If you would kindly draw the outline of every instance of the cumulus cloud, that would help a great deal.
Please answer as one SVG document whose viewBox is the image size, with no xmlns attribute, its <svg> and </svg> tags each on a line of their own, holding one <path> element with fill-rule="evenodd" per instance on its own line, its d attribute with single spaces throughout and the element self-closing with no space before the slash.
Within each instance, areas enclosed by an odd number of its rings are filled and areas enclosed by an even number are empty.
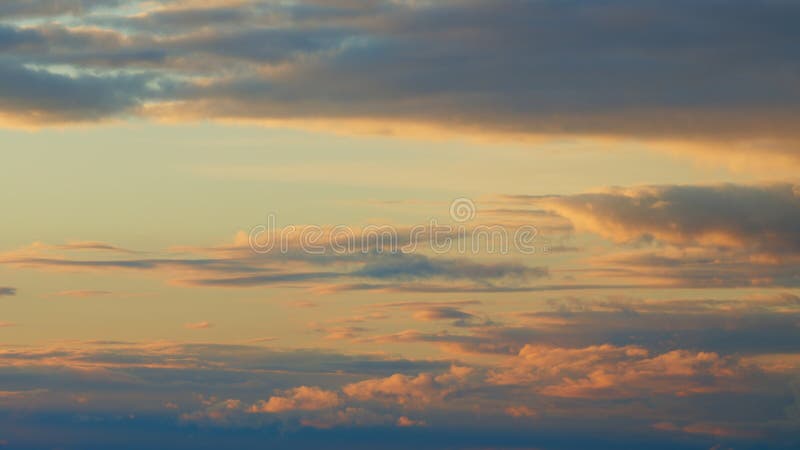
<svg viewBox="0 0 800 450">
<path fill-rule="evenodd" d="M 528 385 L 547 396 L 578 398 L 611 397 L 650 397 L 658 395 L 672 395 L 683 396 L 713 392 L 742 389 L 745 385 L 743 381 L 752 369 L 733 358 L 725 358 L 715 353 L 675 350 L 652 356 L 645 348 L 633 346 L 619 347 L 608 345 L 593 346 L 582 348 L 560 348 L 537 345 L 525 345 L 516 357 L 510 360 L 508 368 L 494 371 L 490 376 L 490 382 L 501 385 Z"/>
<path fill-rule="evenodd" d="M 340 405 L 341 401 L 337 392 L 328 391 L 315 387 L 301 386 L 299 387 L 276 393 L 276 395 L 251 407 L 249 411 L 253 413 L 278 413 L 290 411 L 312 411 L 335 408 Z"/>
<path fill-rule="evenodd" d="M 615 435 L 633 425 L 645 429 L 660 423 L 652 432 L 712 435 L 714 429 L 758 430 L 772 442 L 781 442 L 781 426 L 791 425 L 785 420 L 786 388 L 793 373 L 747 375 L 752 369 L 734 358 L 711 353 L 683 350 L 655 353 L 637 346 L 547 347 L 533 345 L 506 359 L 445 365 L 442 361 L 422 360 L 415 361 L 304 350 L 275 350 L 257 346 L 165 343 L 71 342 L 47 346 L 6 347 L 0 350 L 0 376 L 9 387 L 0 397 L 3 407 L 25 408 L 26 413 L 14 423 L 36 423 L 64 408 L 74 411 L 76 394 L 92 400 L 80 406 L 81 414 L 104 419 L 80 424 L 81 431 L 93 433 L 119 416 L 118 429 L 130 432 L 153 429 L 153 421 L 169 425 L 171 432 L 184 435 L 188 423 L 210 435 L 235 433 L 242 440 L 252 431 L 257 446 L 290 437 L 292 448 L 329 448 L 300 442 L 303 428 L 315 428 L 314 433 L 337 428 L 341 433 L 323 434 L 326 438 L 346 435 L 363 444 L 365 436 L 378 435 L 376 442 L 384 442 L 387 429 L 426 426 L 420 446 L 441 433 L 452 441 L 452 423 L 476 432 L 454 448 L 472 448 L 478 435 L 489 445 L 507 437 L 511 425 L 516 433 L 528 433 L 533 418 L 550 432 L 582 433 L 573 423 L 589 414 Z M 53 425 L 43 420 L 37 430 L 50 430 Z M 750 408 L 725 408 L 731 404 L 749 404 Z M 526 446 L 534 441 L 530 435 L 521 435 Z M 403 430 L 403 440 L 415 435 L 411 430 Z M 18 442 L 28 442 L 29 437 L 14 435 Z M 274 393 L 263 401 L 265 391 Z M 599 439 L 594 428 L 592 440 Z"/>
<path fill-rule="evenodd" d="M 347 396 L 354 399 L 364 401 L 371 401 L 388 402 L 415 407 L 422 406 L 429 403 L 442 400 L 462 386 L 472 372 L 471 368 L 454 366 L 448 373 L 438 375 L 423 373 L 416 376 L 411 376 L 400 374 L 395 374 L 386 378 L 371 379 L 346 385 L 342 389 Z"/>
<path fill-rule="evenodd" d="M 425 426 L 425 421 L 415 420 L 411 419 L 406 416 L 402 416 L 397 419 L 396 423 L 398 427 L 408 427 L 421 426 Z"/>
<path fill-rule="evenodd" d="M 535 410 L 532 409 L 524 405 L 519 406 L 511 406 L 505 409 L 506 414 L 512 417 L 518 418 L 527 417 L 535 417 L 538 415 Z"/>
</svg>

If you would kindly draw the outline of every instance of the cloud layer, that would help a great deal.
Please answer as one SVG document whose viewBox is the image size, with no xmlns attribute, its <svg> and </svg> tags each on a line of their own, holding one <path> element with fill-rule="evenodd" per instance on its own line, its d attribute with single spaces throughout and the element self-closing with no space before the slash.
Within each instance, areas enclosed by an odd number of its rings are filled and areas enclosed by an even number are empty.
<svg viewBox="0 0 800 450">
<path fill-rule="evenodd" d="M 93 121 L 133 116 L 191 119 L 209 118 L 262 121 L 351 121 L 454 127 L 488 133 L 593 135 L 707 141 L 782 142 L 781 153 L 796 151 L 797 77 L 796 26 L 800 10 L 794 2 L 742 0 L 722 2 L 604 0 L 600 1 L 456 0 L 425 2 L 379 0 L 357 5 L 344 1 L 322 3 L 314 1 L 280 2 L 254 1 L 205 3 L 179 0 L 158 4 L 131 0 L 107 2 L 77 1 L 63 2 L 33 1 L 0 8 L 7 23 L 0 28 L 0 47 L 6 51 L 0 63 L 0 110 L 10 121 L 34 124 Z M 23 25 L 19 18 L 45 19 Z"/>
</svg>

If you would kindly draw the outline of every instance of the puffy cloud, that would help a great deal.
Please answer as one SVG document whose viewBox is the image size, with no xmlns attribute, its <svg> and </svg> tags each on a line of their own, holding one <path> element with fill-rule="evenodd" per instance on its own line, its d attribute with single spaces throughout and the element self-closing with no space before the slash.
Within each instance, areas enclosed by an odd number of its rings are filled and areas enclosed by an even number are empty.
<svg viewBox="0 0 800 450">
<path fill-rule="evenodd" d="M 411 419 L 406 416 L 402 416 L 397 419 L 396 424 L 399 427 L 407 427 L 422 426 L 426 426 L 424 421 L 415 420 Z"/>
<path fill-rule="evenodd" d="M 530 417 L 535 417 L 538 415 L 536 411 L 524 405 L 519 406 L 511 406 L 505 409 L 506 414 L 510 416 L 515 418 Z"/>
<path fill-rule="evenodd" d="M 747 388 L 745 381 L 755 368 L 748 367 L 734 358 L 725 358 L 715 353 L 675 350 L 653 356 L 644 348 L 633 346 L 618 347 L 609 345 L 592 346 L 583 348 L 560 348 L 537 345 L 525 345 L 517 356 L 509 361 L 508 367 L 490 373 L 489 382 L 500 385 L 527 385 L 546 396 L 574 398 L 603 398 L 650 397 L 658 395 L 670 395 L 683 396 L 722 391 L 734 391 Z"/>
<path fill-rule="evenodd" d="M 472 372 L 471 368 L 454 366 L 448 373 L 438 375 L 423 373 L 416 376 L 411 376 L 400 374 L 395 374 L 389 377 L 366 380 L 346 385 L 342 389 L 347 396 L 353 399 L 364 401 L 390 402 L 413 407 L 420 407 L 433 402 L 440 401 L 460 388 L 466 382 L 467 378 Z"/>
<path fill-rule="evenodd" d="M 708 353 L 684 351 L 652 353 L 637 347 L 596 346 L 592 348 L 529 348 L 502 364 L 486 359 L 482 365 L 443 366 L 441 361 L 411 361 L 303 350 L 279 351 L 258 346 L 158 343 L 74 342 L 46 347 L 8 347 L 0 350 L 0 378 L 8 390 L 0 395 L 0 415 L 16 414 L 13 427 L 1 429 L 18 447 L 31 443 L 31 435 L 16 432 L 21 424 L 43 431 L 58 430 L 64 419 L 97 442 L 112 442 L 105 433 L 110 422 L 129 440 L 132 433 L 159 432 L 181 441 L 188 429 L 213 438 L 218 435 L 255 447 L 277 442 L 278 448 L 332 448 L 329 441 L 384 447 L 388 435 L 403 441 L 393 448 L 407 448 L 410 442 L 432 450 L 444 439 L 455 448 L 496 447 L 497 443 L 510 442 L 519 448 L 536 443 L 554 443 L 553 448 L 584 448 L 598 443 L 598 426 L 615 438 L 601 447 L 617 448 L 622 431 L 639 430 L 633 447 L 644 442 L 664 443 L 664 432 L 686 434 L 686 448 L 697 448 L 692 436 L 722 436 L 712 432 L 715 428 L 746 430 L 727 437 L 733 443 L 756 436 L 779 447 L 797 426 L 786 418 L 787 384 L 797 373 L 764 374 L 742 381 L 735 364 L 729 365 L 726 357 Z M 494 376 L 516 369 L 540 374 L 539 382 L 525 377 L 523 384 L 496 384 Z M 620 392 L 596 384 L 586 385 L 598 369 L 621 379 Z M 690 393 L 706 395 L 674 396 L 665 386 L 703 388 Z M 590 432 L 574 423 L 588 416 L 595 418 Z M 453 425 L 468 435 L 453 443 Z M 635 393 L 648 401 L 619 401 Z M 77 396 L 92 399 L 87 404 L 75 405 Z M 303 439 L 311 430 L 318 440 L 310 443 Z M 746 389 L 717 391 L 710 388 L 742 387 Z M 563 435 L 577 436 L 575 441 L 563 442 Z M 424 425 L 425 430 L 396 429 Z M 529 427 L 532 416 L 541 426 Z M 510 430 L 520 438 L 509 442 Z M 274 394 L 262 401 L 265 390 Z M 61 436 L 73 443 L 79 438 Z M 665 424 L 649 431 L 651 424 Z M 733 408 L 744 403 L 749 408 Z"/>
<path fill-rule="evenodd" d="M 335 408 L 341 404 L 341 400 L 336 392 L 328 391 L 315 387 L 301 386 L 295 388 L 280 392 L 264 401 L 252 406 L 249 411 L 253 413 L 278 413 L 290 411 L 312 411 Z"/>
</svg>

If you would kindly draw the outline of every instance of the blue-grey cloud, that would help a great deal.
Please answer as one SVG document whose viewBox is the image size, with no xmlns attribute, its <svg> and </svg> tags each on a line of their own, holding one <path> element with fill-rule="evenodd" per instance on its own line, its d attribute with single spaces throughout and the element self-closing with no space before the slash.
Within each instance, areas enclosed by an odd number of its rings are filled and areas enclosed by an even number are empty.
<svg viewBox="0 0 800 450">
<path fill-rule="evenodd" d="M 426 448 L 471 449 L 477 443 L 493 448 L 525 448 L 533 444 L 556 448 L 584 448 L 583 433 L 593 436 L 595 447 L 699 448 L 709 442 L 725 442 L 740 448 L 790 448 L 793 425 L 783 411 L 793 400 L 786 390 L 787 376 L 765 373 L 743 366 L 737 359 L 686 351 L 648 354 L 643 348 L 601 345 L 583 348 L 529 347 L 526 352 L 537 352 L 542 359 L 526 358 L 524 352 L 501 365 L 450 368 L 451 361 L 406 360 L 305 350 L 278 350 L 256 346 L 197 344 L 86 342 L 42 347 L 7 347 L 0 351 L 0 381 L 5 386 L 0 404 L 0 431 L 11 448 L 45 448 L 54 445 L 82 448 L 196 448 L 217 443 L 215 436 L 244 448 L 262 448 L 266 443 L 293 448 L 328 448 L 324 441 L 335 437 L 336 448 L 394 448 L 383 441 L 394 434 L 396 417 L 407 416 L 426 423 L 425 428 L 404 430 L 396 442 Z M 582 377 L 597 368 L 608 370 L 619 364 L 628 368 L 629 384 L 617 386 L 628 394 L 655 391 L 646 401 L 622 401 L 618 398 L 567 398 L 537 391 L 551 386 L 571 387 L 559 374 Z M 255 411 L 251 408 L 278 392 L 290 392 L 300 386 L 312 386 L 311 392 L 324 392 L 344 403 L 335 411 Z M 719 393 L 675 396 L 671 383 L 702 389 L 724 389 Z M 530 405 L 540 413 L 536 418 L 508 417 L 507 406 Z M 384 397 L 424 400 L 426 408 L 380 401 Z M 660 373 L 650 370 L 664 359 L 680 364 L 681 370 Z M 699 436 L 679 431 L 682 427 L 699 430 L 740 430 L 729 435 L 708 433 Z M 674 436 L 666 436 L 651 425 L 674 422 Z M 589 430 L 581 426 L 586 413 L 598 417 Z M 738 390 L 736 381 L 746 381 L 758 389 Z M 750 408 L 724 407 L 745 402 Z M 612 435 L 632 436 L 630 443 Z"/>
<path fill-rule="evenodd" d="M 786 145 L 776 151 L 793 152 L 797 135 L 792 118 L 798 113 L 796 27 L 800 7 L 792 2 L 745 0 L 723 2 L 602 0 L 544 1 L 527 0 L 418 2 L 370 1 L 368 6 L 307 0 L 289 3 L 258 1 L 203 7 L 196 3 L 170 4 L 160 10 L 113 8 L 77 21 L 119 36 L 109 36 L 86 47 L 63 37 L 93 34 L 75 28 L 54 34 L 54 24 L 3 30 L 0 40 L 9 50 L 4 59 L 15 61 L 17 72 L 30 65 L 66 64 L 95 74 L 72 82 L 93 84 L 116 95 L 101 96 L 97 106 L 95 96 L 66 82 L 45 96 L 11 73 L 0 74 L 5 86 L 23 86 L 0 92 L 4 113 L 42 122 L 29 114 L 31 104 L 41 107 L 44 119 L 67 121 L 94 120 L 130 114 L 143 99 L 169 103 L 143 113 L 203 118 L 278 119 L 375 119 L 467 127 L 490 132 L 592 134 L 668 138 L 779 140 Z M 166 92 L 149 92 L 139 83 L 112 77 L 120 67 L 136 71 L 152 83 L 173 84 Z M 66 2 L 57 10 L 81 11 L 98 2 Z M 58 107 L 69 100 L 79 105 L 73 112 Z"/>
<path fill-rule="evenodd" d="M 24 121 L 31 119 L 38 121 L 104 120 L 119 116 L 133 114 L 142 101 L 158 93 L 159 89 L 153 87 L 148 84 L 154 77 L 145 75 L 110 75 L 100 76 L 89 74 L 81 74 L 74 76 L 0 62 L 0 110 L 13 115 L 16 119 Z"/>
<path fill-rule="evenodd" d="M 478 263 L 463 259 L 431 258 L 421 255 L 398 253 L 376 253 L 369 255 L 357 255 L 355 260 L 349 254 L 341 257 L 342 262 L 360 261 L 362 268 L 340 272 L 330 271 L 270 273 L 233 277 L 197 279 L 187 281 L 191 285 L 212 286 L 247 287 L 296 282 L 313 282 L 359 278 L 378 280 L 390 280 L 401 283 L 421 279 L 469 280 L 477 282 L 487 282 L 491 280 L 495 282 L 512 281 L 517 283 L 548 276 L 548 270 L 544 267 L 530 267 L 520 264 L 498 263 Z M 329 258 L 322 258 L 323 263 L 330 264 Z M 315 255 L 307 255 L 309 260 L 313 260 Z"/>
<path fill-rule="evenodd" d="M 15 0 L 1 3 L 0 6 L 0 18 L 26 18 L 45 17 L 67 15 L 82 15 L 100 7 L 115 7 L 126 2 L 126 0 Z M 132 1 L 128 0 L 128 3 L 136 3 L 139 1 Z"/>
</svg>

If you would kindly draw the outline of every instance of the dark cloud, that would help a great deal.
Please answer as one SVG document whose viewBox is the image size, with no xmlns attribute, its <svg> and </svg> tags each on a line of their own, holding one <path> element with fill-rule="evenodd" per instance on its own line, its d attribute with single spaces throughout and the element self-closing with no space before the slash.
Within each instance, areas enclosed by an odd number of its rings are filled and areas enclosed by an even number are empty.
<svg viewBox="0 0 800 450">
<path fill-rule="evenodd" d="M 398 253 L 377 253 L 368 255 L 344 255 L 341 262 L 352 262 L 360 260 L 362 268 L 346 272 L 307 272 L 275 273 L 237 277 L 189 280 L 188 284 L 208 286 L 244 287 L 296 282 L 316 282 L 328 280 L 360 278 L 405 282 L 420 279 L 447 279 L 451 280 L 466 279 L 478 282 L 492 280 L 496 282 L 510 281 L 515 283 L 547 276 L 548 272 L 546 268 L 538 267 L 528 267 L 520 264 L 494 263 L 478 263 L 463 259 L 431 258 L 421 255 Z M 328 257 L 320 259 L 325 263 L 331 263 Z M 313 260 L 315 255 L 307 255 L 308 260 Z"/>
<path fill-rule="evenodd" d="M 704 2 L 656 0 L 491 1 L 397 2 L 387 0 L 358 5 L 306 1 L 290 3 L 258 2 L 201 7 L 196 3 L 176 4 L 135 15 L 110 12 L 85 19 L 87 23 L 125 36 L 104 49 L 65 44 L 54 54 L 55 39 L 37 51 L 21 50 L 24 39 L 36 39 L 35 26 L 0 40 L 13 51 L 7 56 L 31 65 L 58 61 L 82 69 L 109 72 L 108 67 L 122 66 L 144 72 L 163 83 L 181 78 L 175 89 L 155 95 L 103 72 L 83 81 L 117 93 L 114 102 L 67 113 L 58 109 L 58 97 L 41 106 L 45 116 L 61 116 L 66 120 L 97 120 L 128 113 L 144 96 L 157 101 L 146 113 L 187 117 L 258 119 L 371 119 L 466 127 L 489 132 L 579 134 L 718 140 L 729 138 L 779 140 L 789 145 L 780 151 L 792 152 L 797 135 L 792 118 L 798 113 L 796 26 L 800 8 L 794 2 L 745 0 Z M 100 2 L 31 2 L 25 7 L 5 6 L 7 17 L 15 10 L 81 12 Z M 5 100 L 3 108 L 8 114 L 38 121 L 26 114 L 26 102 Z M 74 88 L 77 104 L 92 105 L 90 93 Z M 7 86 L 27 83 L 9 74 L 0 74 Z M 30 89 L 23 97 L 37 98 Z M 16 88 L 0 93 L 7 98 Z"/>
<path fill-rule="evenodd" d="M 524 287 L 530 281 L 547 277 L 549 273 L 547 267 L 531 267 L 517 263 L 477 262 L 466 258 L 437 257 L 384 251 L 337 253 L 331 252 L 319 254 L 294 250 L 286 253 L 280 252 L 257 254 L 248 247 L 230 247 L 222 249 L 186 249 L 197 253 L 209 252 L 219 256 L 213 258 L 193 257 L 172 253 L 171 257 L 151 258 L 100 259 L 52 257 L 47 253 L 56 250 L 91 252 L 100 251 L 130 254 L 137 252 L 98 242 L 78 242 L 64 245 L 51 245 L 37 244 L 22 252 L 11 252 L 0 258 L 0 265 L 39 269 L 101 270 L 106 271 L 122 270 L 161 271 L 174 279 L 180 277 L 181 284 L 193 286 L 230 287 L 252 287 L 276 285 L 319 287 L 322 282 L 340 282 L 356 279 L 379 280 L 397 288 L 421 280 L 463 280 L 485 288 L 500 289 L 512 289 Z M 352 289 L 344 285 L 343 289 Z"/>
<path fill-rule="evenodd" d="M 1 287 L 0 285 L 0 297 L 3 296 L 12 296 L 16 295 L 16 288 L 10 287 Z"/>
<path fill-rule="evenodd" d="M 604 299 L 573 297 L 550 299 L 544 309 L 500 314 L 497 321 L 476 321 L 482 314 L 478 311 L 470 311 L 470 328 L 461 332 L 408 330 L 393 334 L 361 337 L 362 342 L 395 343 L 400 344 L 424 343 L 442 346 L 447 352 L 504 355 L 515 355 L 526 345 L 550 346 L 565 348 L 582 348 L 602 343 L 620 347 L 635 346 L 662 353 L 680 349 L 729 355 L 756 357 L 760 355 L 783 354 L 789 355 L 800 352 L 800 302 L 796 295 L 785 294 L 736 299 L 682 299 L 662 300 L 608 297 Z M 444 306 L 430 307 L 423 304 L 417 307 L 411 305 L 402 307 L 419 312 L 413 316 L 420 320 L 443 320 L 463 315 L 464 311 Z"/>
<path fill-rule="evenodd" d="M 132 114 L 144 99 L 158 93 L 159 89 L 148 85 L 154 78 L 146 75 L 110 75 L 100 76 L 88 74 L 69 75 L 4 63 L 0 62 L 0 110 L 19 120 L 24 121 L 32 120 L 36 122 L 63 122 L 93 120 L 105 120 L 119 115 Z"/>
<path fill-rule="evenodd" d="M 66 15 L 82 15 L 96 8 L 103 7 L 115 7 L 126 3 L 126 0 L 15 0 L 1 3 L 0 6 L 0 18 L 25 18 L 42 17 Z M 138 0 L 127 0 L 127 3 L 134 4 L 138 3 Z"/>
<path fill-rule="evenodd" d="M 531 201 L 545 204 L 574 222 L 579 229 L 591 231 L 621 242 L 652 240 L 685 247 L 694 246 L 745 248 L 753 251 L 774 254 L 796 254 L 800 249 L 800 238 L 795 230 L 800 229 L 800 186 L 786 183 L 766 185 L 741 185 L 731 184 L 699 186 L 682 185 L 664 186 L 650 186 L 610 189 L 604 192 L 555 197 Z"/>
<path fill-rule="evenodd" d="M 614 253 L 590 257 L 590 266 L 571 272 L 586 277 L 629 281 L 644 280 L 667 287 L 794 287 L 800 285 L 800 241 L 795 231 L 800 225 L 800 187 L 790 183 L 768 184 L 671 185 L 655 186 L 615 187 L 589 193 L 561 196 L 529 196 L 510 199 L 548 208 L 572 222 L 578 231 L 595 233 L 623 246 Z"/>
</svg>

